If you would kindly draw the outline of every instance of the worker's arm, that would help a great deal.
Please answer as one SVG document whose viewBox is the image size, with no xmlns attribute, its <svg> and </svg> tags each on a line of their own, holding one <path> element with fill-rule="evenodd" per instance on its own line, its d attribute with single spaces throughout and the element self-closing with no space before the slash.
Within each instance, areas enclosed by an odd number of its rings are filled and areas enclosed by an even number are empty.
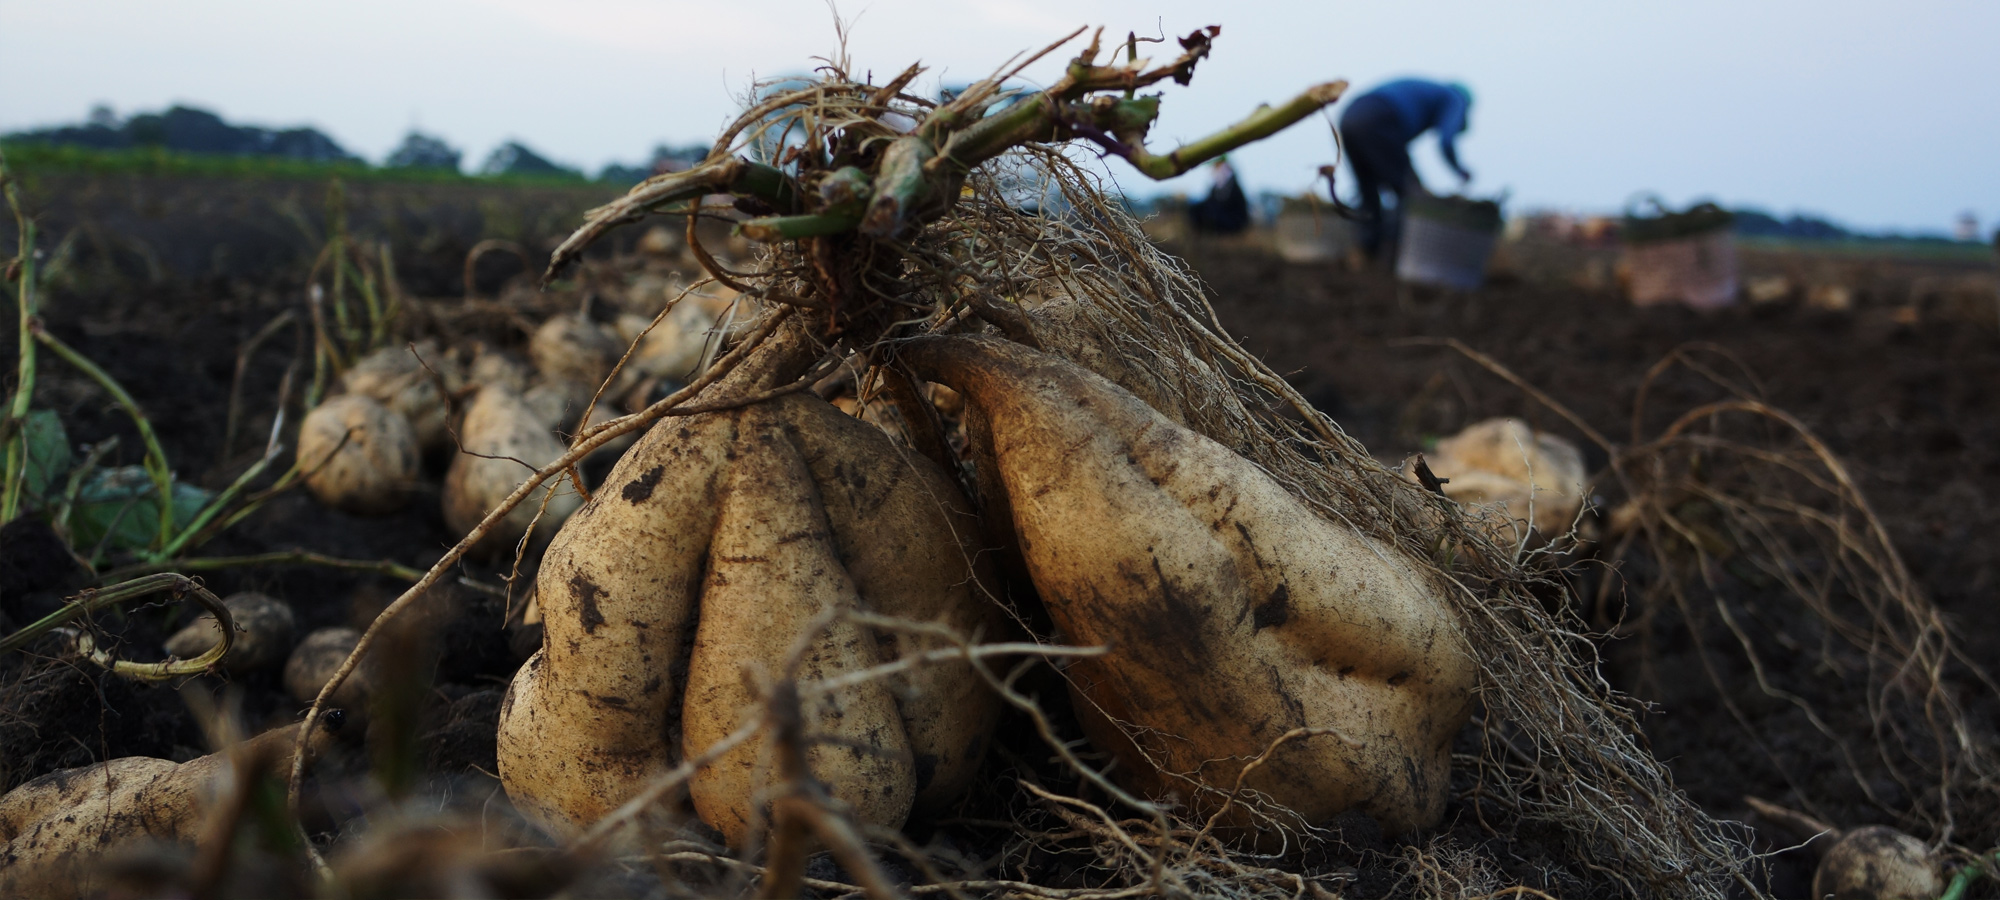
<svg viewBox="0 0 2000 900">
<path fill-rule="evenodd" d="M 1466 129 L 1467 123 L 1468 105 L 1463 98 L 1454 92 L 1442 110 L 1435 128 L 1438 137 L 1441 154 L 1450 167 L 1465 181 L 1471 180 L 1472 175 L 1458 160 L 1455 145 L 1456 137 Z"/>
</svg>

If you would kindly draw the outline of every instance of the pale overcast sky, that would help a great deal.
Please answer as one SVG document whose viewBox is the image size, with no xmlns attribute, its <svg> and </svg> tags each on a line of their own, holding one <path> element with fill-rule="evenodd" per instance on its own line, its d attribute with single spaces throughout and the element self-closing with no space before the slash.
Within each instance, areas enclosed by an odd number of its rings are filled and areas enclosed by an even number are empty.
<svg viewBox="0 0 2000 900">
<path fill-rule="evenodd" d="M 920 85 L 975 80 L 1016 51 L 1040 46 L 1082 24 L 1172 35 L 1214 22 L 1225 30 L 1190 88 L 1169 85 L 1155 149 L 1227 124 L 1260 102 L 1283 100 L 1311 83 L 1343 76 L 1361 87 L 1407 73 L 1465 80 L 1478 97 L 1461 152 L 1483 191 L 1510 190 L 1513 206 L 1613 210 L 1638 191 L 1824 214 L 1859 227 L 1946 230 L 1960 211 L 1974 211 L 1989 228 L 2000 213 L 2000 4 L 1989 0 L 1858 3 L 1847 0 L 1685 0 L 1646 4 L 1608 0 L 1407 0 L 1403 2 L 1120 0 L 842 0 L 856 66 L 884 79 L 917 58 L 932 68 Z M 612 160 L 640 161 L 655 142 L 705 142 L 726 119 L 751 78 L 802 71 L 833 46 L 831 17 L 823 0 L 340 0 L 0 0 L 0 131 L 76 121 L 100 101 L 123 115 L 186 102 L 241 123 L 318 126 L 353 151 L 379 160 L 412 125 L 448 138 L 474 166 L 497 142 L 515 137 L 554 159 L 593 170 Z M 1312 121 L 1235 156 L 1251 189 L 1304 190 L 1333 151 L 1325 125 Z M 1433 183 L 1448 184 L 1428 138 L 1418 161 Z M 1050 79 L 1066 52 L 1027 73 Z M 1135 194 L 1154 190 L 1128 171 L 1120 179 Z"/>
</svg>

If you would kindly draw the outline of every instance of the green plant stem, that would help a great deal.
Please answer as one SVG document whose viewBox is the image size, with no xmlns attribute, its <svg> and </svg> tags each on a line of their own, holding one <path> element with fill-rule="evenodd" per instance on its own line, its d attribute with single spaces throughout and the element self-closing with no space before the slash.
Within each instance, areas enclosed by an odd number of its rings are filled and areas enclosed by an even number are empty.
<svg viewBox="0 0 2000 900">
<path fill-rule="evenodd" d="M 6 446 L 4 481 L 0 481 L 0 523 L 10 521 L 18 514 L 28 461 L 27 435 L 23 426 L 32 400 L 36 369 L 34 346 L 28 328 L 37 313 L 34 294 L 36 261 L 34 251 L 36 236 L 34 222 L 27 217 L 21 204 L 13 173 L 4 154 L 0 152 L 0 186 L 17 225 L 19 278 L 18 294 L 19 350 L 17 387 L 0 431 Z"/>
<path fill-rule="evenodd" d="M 1183 174 L 1198 165 L 1237 148 L 1273 135 L 1338 99 L 1345 91 L 1347 82 L 1337 81 L 1314 86 L 1283 105 L 1261 107 L 1241 122 L 1163 155 L 1154 155 L 1136 144 L 1128 161 L 1150 178 L 1162 180 Z"/>
<path fill-rule="evenodd" d="M 16 217 L 20 232 L 18 307 L 19 351 L 17 386 L 7 413 L 7 430 L 4 496 L 0 496 L 0 522 L 10 521 L 18 514 L 28 461 L 27 434 L 23 424 L 29 411 L 35 384 L 36 366 L 34 342 L 30 327 L 36 316 L 34 289 L 35 271 L 34 245 L 36 236 L 34 223 L 21 215 L 16 206 Z M 0 179 L 7 179 L 6 191 L 10 204 L 16 200 L 10 174 L 0 168 Z"/>
<path fill-rule="evenodd" d="M 269 487 L 252 496 L 241 506 L 219 519 L 209 522 L 204 528 L 192 523 L 185 533 L 193 536 L 179 542 L 179 552 L 188 552 L 204 544 L 220 532 L 229 528 L 255 512 L 273 497 L 291 487 L 301 476 L 302 470 L 296 462 Z M 172 558 L 172 554 L 163 554 L 153 558 L 157 562 L 164 565 Z"/>
<path fill-rule="evenodd" d="M 149 420 L 128 392 L 106 372 L 92 361 L 57 338 L 37 321 L 29 323 L 34 337 L 58 356 L 81 371 L 112 396 L 134 422 L 146 450 L 145 467 L 158 492 L 160 503 L 160 520 L 155 544 L 162 547 L 171 537 L 173 517 L 172 477 L 165 452 L 160 445 Z"/>
<path fill-rule="evenodd" d="M 162 546 L 154 557 L 159 560 L 168 560 L 190 548 L 190 542 L 198 534 L 253 480 L 264 471 L 279 454 L 280 447 L 274 443 L 266 454 L 248 468 L 225 489 L 210 500 L 184 528 Z"/>
<path fill-rule="evenodd" d="M 749 239 L 767 243 L 791 239 L 838 234 L 854 230 L 862 222 L 859 213 L 834 214 L 824 213 L 810 215 L 762 217 L 741 222 L 736 228 L 737 232 Z"/>
<path fill-rule="evenodd" d="M 1988 874 L 1987 865 L 2000 866 L 2000 852 L 1992 852 L 1984 855 L 1976 862 L 1960 869 L 1954 876 L 1938 900 L 1963 900 L 1971 885 L 1983 875 Z"/>
<path fill-rule="evenodd" d="M 82 462 L 71 470 L 59 504 L 51 518 L 52 524 L 67 545 L 70 538 L 70 522 L 76 500 L 85 481 L 96 468 L 103 457 L 118 446 L 118 437 L 113 435 L 95 444 Z"/>
<path fill-rule="evenodd" d="M 218 664 L 235 642 L 235 627 L 227 609 L 219 598 L 191 579 L 176 573 L 160 573 L 102 588 L 84 590 L 65 606 L 0 641 L 0 654 L 17 650 L 67 622 L 100 609 L 162 591 L 171 591 L 177 599 L 191 595 L 215 617 L 221 633 L 221 639 L 214 648 L 190 660 L 171 659 L 157 663 L 135 663 L 112 658 L 109 653 L 96 647 L 88 634 L 79 635 L 76 640 L 77 652 L 116 674 L 130 678 L 153 681 L 202 674 Z"/>
<path fill-rule="evenodd" d="M 141 576 L 170 569 L 185 572 L 212 571 L 233 568 L 261 566 L 306 565 L 375 573 L 415 581 L 421 579 L 425 573 L 421 570 L 387 561 L 343 559 L 303 550 L 294 550 L 244 556 L 196 558 L 128 566 L 105 573 L 100 580 L 108 581 Z"/>
</svg>

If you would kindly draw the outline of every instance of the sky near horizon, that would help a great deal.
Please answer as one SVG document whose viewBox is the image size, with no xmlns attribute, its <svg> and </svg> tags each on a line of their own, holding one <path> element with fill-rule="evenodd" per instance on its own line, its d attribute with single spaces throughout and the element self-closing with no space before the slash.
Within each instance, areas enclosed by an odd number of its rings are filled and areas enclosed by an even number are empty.
<svg viewBox="0 0 2000 900">
<path fill-rule="evenodd" d="M 1166 84 L 1162 116 L 1150 142 L 1159 151 L 1227 125 L 1261 102 L 1278 102 L 1319 81 L 1346 77 L 1359 88 L 1407 74 L 1465 80 L 1478 98 L 1459 153 L 1475 174 L 1474 192 L 1508 192 L 1511 207 L 1610 212 L 1648 190 L 1677 205 L 1704 197 L 1735 205 L 1823 215 L 1857 228 L 1945 231 L 1967 210 L 1990 232 L 2000 215 L 2000 4 L 1987 0 L 1915 0 L 1900 4 L 1821 0 L 1681 0 L 1663 5 L 1582 0 L 1201 3 L 1184 0 L 840 0 L 853 66 L 883 81 L 918 58 L 929 67 L 920 88 L 977 80 L 1017 51 L 1036 49 L 1084 24 L 1170 37 L 1213 23 L 1224 31 L 1189 88 Z M 555 160 L 588 169 L 645 159 L 654 143 L 705 143 L 731 117 L 752 79 L 804 71 L 835 48 L 833 16 L 824 0 L 563 0 L 212 0 L 169 4 L 131 0 L 0 0 L 0 132 L 78 121 L 98 102 L 124 116 L 180 103 L 207 108 L 236 123 L 318 127 L 356 153 L 378 161 L 414 126 L 464 148 L 469 169 L 502 140 L 517 139 Z M 1304 191 L 1334 152 L 1325 122 L 1314 119 L 1232 156 L 1251 190 Z M 1416 147 L 1419 169 L 1434 187 L 1453 185 L 1428 136 Z M 1052 80 L 1081 41 L 1026 70 L 1031 83 Z M 1130 193 L 1161 190 L 1116 162 L 1110 168 Z M 1202 191 L 1191 179 L 1168 188 Z"/>
</svg>

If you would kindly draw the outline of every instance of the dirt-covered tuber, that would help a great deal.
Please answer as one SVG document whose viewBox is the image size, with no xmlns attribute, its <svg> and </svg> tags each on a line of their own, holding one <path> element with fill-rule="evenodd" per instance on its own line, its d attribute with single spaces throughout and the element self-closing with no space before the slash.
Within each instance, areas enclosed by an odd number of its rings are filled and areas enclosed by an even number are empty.
<svg viewBox="0 0 2000 900">
<path fill-rule="evenodd" d="M 812 638 L 793 676 L 802 684 L 863 669 L 937 642 L 863 626 L 837 613 L 864 611 L 949 626 L 963 634 L 992 636 L 1002 625 L 975 572 L 974 518 L 957 487 L 941 470 L 807 392 L 743 408 L 662 422 L 625 455 L 595 497 L 561 531 L 544 557 L 537 587 L 546 640 L 516 677 L 500 716 L 500 777 L 515 805 L 556 833 L 571 833 L 608 813 L 676 760 L 702 753 L 739 727 L 763 699 L 757 680 L 783 677 L 787 650 L 803 635 Z M 863 822 L 897 827 L 911 814 L 936 811 L 968 787 L 998 712 L 997 700 L 964 663 L 946 663 L 856 684 L 803 700 L 810 770 Z M 754 839 L 770 754 L 761 735 L 701 771 L 689 785 L 696 813 L 739 847 Z M 814 635 L 808 626 L 829 612 L 831 622 Z"/>
<path fill-rule="evenodd" d="M 545 421 L 516 393 L 500 386 L 482 387 L 469 404 L 460 428 L 461 451 L 455 456 L 445 479 L 442 500 L 446 524 L 459 534 L 469 533 L 489 511 L 495 508 L 539 467 L 549 464 L 562 455 L 564 448 Z M 537 533 L 551 534 L 581 502 L 572 485 L 565 481 L 552 481 L 501 519 L 483 541 L 487 546 L 512 545 L 527 533 L 539 511 L 543 515 Z M 546 512 L 541 510 L 544 493 L 549 493 Z"/>
<path fill-rule="evenodd" d="M 310 705 L 361 639 L 361 631 L 350 627 L 330 627 L 314 631 L 298 644 L 287 661 L 283 674 L 285 688 L 292 698 L 300 704 Z M 358 711 L 364 708 L 371 686 L 370 667 L 365 664 L 342 683 L 332 699 L 333 705 Z"/>
<path fill-rule="evenodd" d="M 296 626 L 293 611 L 288 604 L 264 594 L 252 592 L 241 592 L 222 599 L 239 634 L 220 664 L 231 673 L 241 673 L 267 667 L 287 658 L 294 644 Z M 220 640 L 220 629 L 214 615 L 204 615 L 171 636 L 164 645 L 168 653 L 183 659 L 191 659 L 213 648 Z"/>
<path fill-rule="evenodd" d="M 1526 422 L 1511 417 L 1484 420 L 1438 442 L 1435 451 L 1424 455 L 1432 474 L 1445 481 L 1442 488 L 1447 497 L 1492 515 L 1489 528 L 1496 540 L 1512 547 L 1530 536 L 1522 533 L 1524 524 L 1543 542 L 1568 532 L 1576 521 L 1587 493 L 1587 474 L 1580 449 L 1559 436 L 1533 430 Z"/>
<path fill-rule="evenodd" d="M 0 897 L 87 897 L 106 886 L 105 855 L 150 842 L 187 843 L 198 837 L 210 800 L 231 774 L 232 753 L 219 752 L 178 764 L 161 758 L 127 757 L 50 773 L 20 785 L 0 798 L 0 887 Z M 262 754 L 272 762 L 267 772 L 289 767 L 298 727 L 288 726 L 258 735 L 233 755 L 239 760 Z M 327 740 L 324 732 L 314 737 L 313 750 Z"/>
<path fill-rule="evenodd" d="M 320 502 L 345 511 L 366 514 L 391 513 L 402 506 L 419 474 L 422 459 L 415 433 L 405 418 L 364 395 L 348 394 L 330 398 L 311 411 L 301 424 L 297 452 L 307 488 Z"/>
<path fill-rule="evenodd" d="M 958 390 L 977 417 L 974 438 L 988 513 L 1011 522 L 1029 573 L 1063 639 L 1111 648 L 1105 657 L 1078 661 L 1066 669 L 1086 731 L 1097 745 L 1116 754 L 1129 781 L 1154 797 L 1177 795 L 1200 811 L 1216 811 L 1246 764 L 1294 729 L 1315 729 L 1285 742 L 1244 783 L 1312 824 L 1358 807 L 1393 835 L 1436 823 L 1449 792 L 1450 742 L 1467 719 L 1477 669 L 1437 583 L 1397 548 L 1317 515 L 1261 469 L 1210 440 L 1174 423 L 1127 391 L 1070 362 L 994 337 L 928 337 L 902 344 L 898 356 L 921 376 Z M 1238 802 L 1227 819 L 1270 841 L 1269 820 L 1251 821 Z"/>
<path fill-rule="evenodd" d="M 1885 826 L 1868 826 L 1845 831 L 1821 859 L 1813 878 L 1812 897 L 1836 900 L 1931 900 L 1943 893 L 1944 885 L 1938 859 L 1923 842 L 1907 834 Z"/>
<path fill-rule="evenodd" d="M 456 359 L 440 351 L 434 343 L 426 341 L 410 346 L 384 347 L 364 357 L 341 376 L 343 392 L 369 397 L 407 420 L 424 451 L 441 449 L 450 443 L 446 392 L 456 390 L 465 381 L 462 367 Z"/>
</svg>

